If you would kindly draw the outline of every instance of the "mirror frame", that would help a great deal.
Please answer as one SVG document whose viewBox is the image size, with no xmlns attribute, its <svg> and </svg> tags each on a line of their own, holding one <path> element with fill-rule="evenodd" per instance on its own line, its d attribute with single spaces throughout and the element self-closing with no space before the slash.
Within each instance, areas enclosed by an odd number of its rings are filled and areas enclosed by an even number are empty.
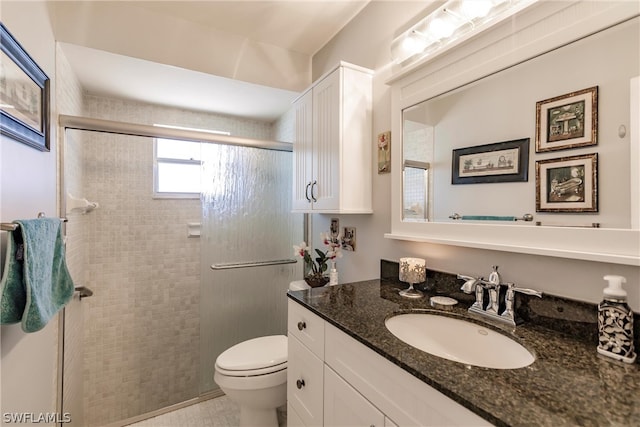
<svg viewBox="0 0 640 427">
<path fill-rule="evenodd" d="M 517 17 L 478 35 L 465 44 L 430 59 L 423 59 L 396 72 L 387 82 L 391 86 L 392 108 L 392 134 L 402 136 L 402 113 L 404 109 L 564 45 L 609 27 L 640 16 L 640 4 L 636 2 L 539 2 L 519 13 Z M 402 144 L 392 144 L 392 166 L 391 233 L 384 234 L 386 238 L 419 242 L 424 242 L 493 250 L 629 265 L 640 266 L 640 210 L 639 206 L 640 177 L 633 167 L 631 177 L 631 229 L 556 227 L 528 225 L 431 222 L 419 223 L 402 221 Z M 640 154 L 640 121 L 634 111 L 640 110 L 640 77 L 631 80 L 632 110 L 630 128 L 631 159 L 638 159 Z M 510 227 L 507 233 L 504 227 Z"/>
</svg>

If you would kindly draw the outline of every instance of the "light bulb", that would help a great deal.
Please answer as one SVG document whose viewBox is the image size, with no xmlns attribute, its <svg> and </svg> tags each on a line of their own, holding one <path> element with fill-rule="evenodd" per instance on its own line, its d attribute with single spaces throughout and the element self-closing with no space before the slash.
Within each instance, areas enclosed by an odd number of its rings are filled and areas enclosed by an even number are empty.
<svg viewBox="0 0 640 427">
<path fill-rule="evenodd" d="M 417 53 L 421 52 L 426 48 L 427 44 L 426 40 L 414 34 L 412 34 L 404 39 L 402 46 L 403 50 L 407 53 L 407 56 L 411 56 Z"/>
<path fill-rule="evenodd" d="M 449 19 L 443 18 L 435 18 L 430 22 L 429 27 L 429 32 L 434 35 L 437 39 L 446 38 L 452 35 L 455 29 Z"/>
<path fill-rule="evenodd" d="M 460 13 L 466 17 L 471 20 L 476 18 L 480 18 L 484 17 L 488 14 L 491 9 L 493 5 L 490 0 L 467 0 L 463 1 L 460 7 Z"/>
</svg>

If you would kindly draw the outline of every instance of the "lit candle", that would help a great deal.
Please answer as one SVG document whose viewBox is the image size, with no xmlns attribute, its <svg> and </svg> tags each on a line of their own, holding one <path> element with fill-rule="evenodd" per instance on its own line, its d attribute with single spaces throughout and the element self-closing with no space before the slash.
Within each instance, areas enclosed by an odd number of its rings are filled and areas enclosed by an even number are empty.
<svg viewBox="0 0 640 427">
<path fill-rule="evenodd" d="M 400 262 L 399 279 L 404 282 L 412 284 L 420 283 L 426 281 L 426 262 L 424 259 L 416 258 L 400 258 Z"/>
</svg>

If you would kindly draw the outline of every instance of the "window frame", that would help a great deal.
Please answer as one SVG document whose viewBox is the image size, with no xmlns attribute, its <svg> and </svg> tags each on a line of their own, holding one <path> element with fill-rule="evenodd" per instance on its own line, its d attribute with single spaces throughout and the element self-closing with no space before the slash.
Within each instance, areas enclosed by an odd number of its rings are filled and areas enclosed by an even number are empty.
<svg viewBox="0 0 640 427">
<path fill-rule="evenodd" d="M 162 157 L 158 157 L 158 140 L 172 140 L 170 138 L 157 138 L 153 138 L 153 199 L 200 199 L 201 195 L 201 191 L 197 192 L 163 192 L 159 191 L 159 164 L 169 164 L 196 165 L 201 168 L 203 161 L 201 160 L 172 158 Z M 173 140 L 174 141 L 181 141 L 179 140 Z"/>
</svg>

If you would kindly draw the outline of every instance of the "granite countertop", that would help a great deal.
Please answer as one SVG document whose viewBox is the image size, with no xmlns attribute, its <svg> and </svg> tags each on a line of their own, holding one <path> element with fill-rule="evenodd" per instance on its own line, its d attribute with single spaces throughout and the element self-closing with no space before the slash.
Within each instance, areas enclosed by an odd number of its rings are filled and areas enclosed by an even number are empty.
<svg viewBox="0 0 640 427">
<path fill-rule="evenodd" d="M 425 299 L 411 300 L 399 296 L 397 291 L 404 286 L 387 280 L 367 281 L 300 291 L 289 291 L 288 296 L 390 361 L 497 426 L 640 426 L 640 364 L 624 364 L 597 354 L 596 343 L 566 326 L 563 332 L 555 331 L 533 320 L 515 327 L 488 321 L 466 311 L 473 299 L 462 300 L 452 311 L 439 311 L 445 315 L 463 316 L 469 320 L 476 321 L 491 329 L 499 330 L 515 339 L 529 349 L 537 359 L 528 367 L 509 370 L 500 370 L 471 366 L 430 355 L 404 343 L 389 332 L 385 326 L 385 319 L 395 313 L 410 310 L 435 310 L 428 305 L 429 297 L 437 293 L 427 291 Z"/>
</svg>

